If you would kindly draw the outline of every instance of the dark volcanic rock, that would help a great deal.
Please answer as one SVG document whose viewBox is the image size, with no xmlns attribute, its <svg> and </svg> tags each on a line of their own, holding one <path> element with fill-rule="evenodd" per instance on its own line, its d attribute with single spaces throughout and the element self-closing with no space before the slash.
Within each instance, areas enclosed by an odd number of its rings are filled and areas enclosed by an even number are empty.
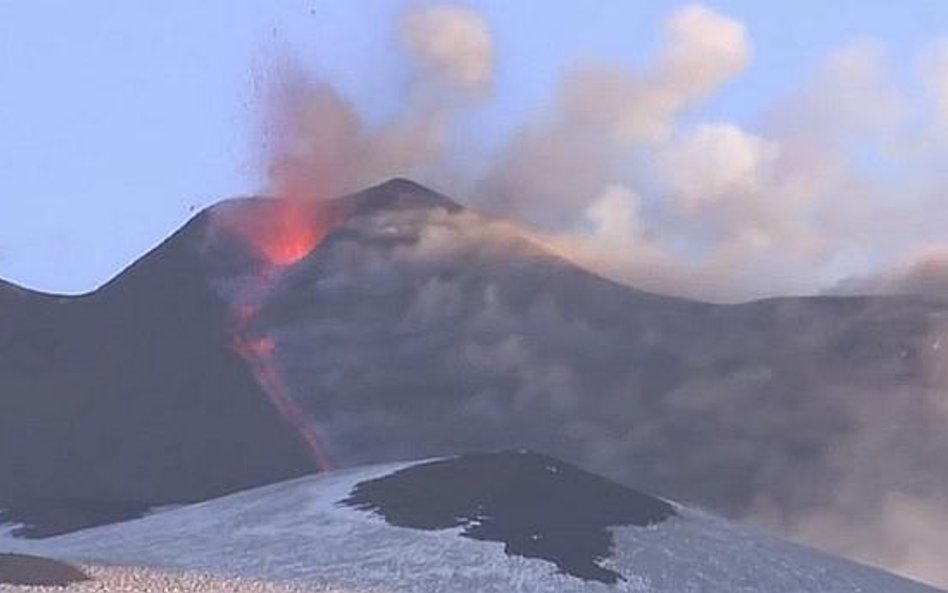
<svg viewBox="0 0 948 593">
<path fill-rule="evenodd" d="M 526 452 L 504 453 L 474 454 L 415 465 L 380 478 L 357 484 L 350 495 L 342 504 L 379 514 L 391 525 L 429 530 L 463 528 L 462 535 L 473 539 L 504 542 L 506 554 L 549 560 L 565 573 L 579 578 L 611 584 L 623 579 L 622 575 L 599 565 L 612 553 L 613 543 L 609 526 L 646 526 L 661 522 L 676 514 L 671 504 L 625 487 L 547 456 Z"/>
<path fill-rule="evenodd" d="M 0 524 L 9 523 L 17 525 L 12 531 L 13 536 L 31 539 L 49 537 L 97 526 L 140 518 L 146 515 L 151 508 L 151 503 L 92 500 L 88 501 L 63 499 L 59 498 L 49 499 L 36 498 L 29 500 L 21 498 L 15 501 L 7 501 L 8 508 L 0 508 Z"/>
<path fill-rule="evenodd" d="M 302 444 L 269 403 L 231 343 L 228 306 L 217 295 L 201 255 L 210 217 L 204 213 L 101 289 L 80 297 L 55 297 L 7 288 L 8 297 L 0 299 L 0 509 L 7 508 L 7 519 L 28 521 L 35 533 L 54 532 L 84 516 L 94 524 L 111 513 L 87 512 L 91 508 L 141 508 L 157 504 L 194 501 L 307 473 L 313 467 Z M 38 510 L 52 510 L 47 526 Z"/>
<path fill-rule="evenodd" d="M 62 587 L 70 584 L 89 580 L 88 576 L 80 570 L 70 565 L 59 561 L 33 556 L 14 554 L 0 554 L 0 584 L 25 586 Z"/>
</svg>

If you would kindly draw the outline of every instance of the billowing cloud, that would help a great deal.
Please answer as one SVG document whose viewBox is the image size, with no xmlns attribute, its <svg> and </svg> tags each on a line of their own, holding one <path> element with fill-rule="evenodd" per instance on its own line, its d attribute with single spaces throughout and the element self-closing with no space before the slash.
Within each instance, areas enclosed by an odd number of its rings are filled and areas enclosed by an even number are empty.
<svg viewBox="0 0 948 593">
<path fill-rule="evenodd" d="M 515 219 L 565 255 L 614 279 L 659 292 L 706 300 L 736 301 L 787 293 L 819 293 L 849 277 L 868 276 L 942 241 L 942 227 L 927 213 L 944 206 L 948 180 L 939 163 L 948 155 L 946 41 L 936 39 L 919 50 L 918 80 L 909 83 L 894 76 L 883 45 L 860 39 L 829 53 L 808 81 L 761 114 L 759 125 L 697 119 L 701 104 L 725 85 L 736 83 L 753 58 L 751 34 L 741 21 L 694 3 L 668 15 L 657 51 L 641 68 L 589 61 L 565 72 L 553 98 L 541 113 L 514 130 L 492 157 L 458 170 L 454 157 L 468 152 L 451 128 L 470 106 L 489 98 L 496 50 L 487 21 L 473 9 L 449 5 L 426 5 L 406 11 L 398 24 L 402 55 L 413 68 L 402 107 L 389 119 L 369 125 L 340 93 L 299 73 L 284 77 L 273 108 L 270 168 L 273 191 L 280 195 L 316 198 L 338 195 L 391 176 L 406 175 L 431 181 L 481 210 Z M 595 206 L 611 191 L 610 211 L 621 212 L 605 240 Z M 615 249 L 618 228 L 631 216 L 635 220 L 621 249 Z M 625 187 L 624 198 L 615 198 L 614 187 Z"/>
<path fill-rule="evenodd" d="M 672 90 L 681 96 L 683 103 L 705 97 L 745 69 L 750 61 L 750 42 L 743 23 L 700 5 L 694 4 L 679 10 L 672 15 L 666 25 L 667 44 L 659 59 L 658 86 Z"/>
<path fill-rule="evenodd" d="M 412 9 L 400 21 L 401 50 L 413 67 L 402 108 L 391 119 L 370 126 L 338 92 L 302 77 L 289 77 L 274 120 L 273 187 L 279 195 L 303 198 L 334 196 L 394 174 L 433 180 L 476 210 L 506 216 L 537 242 L 609 278 L 654 292 L 729 303 L 776 295 L 834 292 L 948 294 L 944 222 L 938 214 L 948 208 L 948 42 L 938 39 L 920 49 L 916 79 L 896 76 L 883 45 L 859 39 L 828 53 L 812 76 L 749 122 L 702 119 L 701 107 L 727 84 L 737 84 L 753 58 L 752 32 L 736 19 L 701 5 L 688 5 L 668 15 L 657 51 L 639 67 L 591 61 L 566 71 L 544 109 L 510 132 L 496 153 L 460 174 L 446 163 L 461 141 L 447 132 L 468 106 L 490 98 L 495 48 L 485 19 L 471 9 L 438 5 Z M 858 307 L 848 312 L 853 334 L 839 338 L 836 312 L 801 313 L 791 304 L 759 304 L 774 308 L 779 332 L 815 357 L 778 369 L 765 343 L 739 329 L 759 319 L 751 313 L 706 342 L 626 343 L 611 330 L 566 314 L 553 301 L 467 286 L 469 270 L 453 281 L 458 228 L 437 219 L 409 249 L 373 251 L 357 270 L 342 250 L 338 273 L 354 283 L 383 282 L 383 288 L 421 286 L 400 318 L 418 338 L 417 352 L 378 352 L 377 366 L 327 356 L 325 392 L 348 390 L 371 401 L 376 386 L 399 377 L 407 394 L 418 386 L 385 361 L 425 351 L 441 365 L 431 374 L 448 387 L 458 373 L 469 379 L 472 396 L 446 413 L 464 426 L 508 425 L 511 401 L 525 411 L 549 404 L 585 463 L 604 470 L 625 466 L 665 447 L 688 459 L 674 470 L 697 481 L 710 500 L 731 486 L 728 476 L 741 475 L 757 486 L 742 515 L 825 547 L 935 580 L 943 578 L 928 554 L 947 547 L 940 513 L 940 473 L 926 474 L 942 449 L 944 395 L 948 390 L 940 337 L 902 335 L 927 313 Z M 581 394 L 598 394 L 615 416 L 628 412 L 627 393 L 650 391 L 655 409 L 626 419 L 607 440 L 600 421 L 567 415 L 582 407 Z M 382 434 L 415 434 L 414 420 L 383 413 L 372 419 L 355 409 L 334 419 L 334 430 L 348 434 L 371 426 Z M 463 348 L 444 354 L 438 333 L 469 317 Z M 683 433 L 692 438 L 736 434 L 692 455 L 672 437 Z M 578 368 L 576 349 L 597 353 L 600 383 Z M 633 350 L 640 364 L 668 371 L 647 380 L 635 374 L 626 354 Z M 661 334 L 637 319 L 621 319 L 647 340 L 662 342 Z M 476 429 L 424 437 L 480 443 Z M 906 387 L 898 378 L 916 372 L 928 379 L 924 392 Z M 869 402 L 852 381 L 868 389 L 883 385 L 891 397 Z M 544 444 L 541 426 L 517 426 Z M 906 343 L 893 352 L 874 350 L 876 343 Z M 317 331 L 337 339 L 336 319 Z M 799 484 L 827 484 L 817 497 Z M 890 427 L 893 414 L 905 421 L 900 435 Z M 599 296 L 595 306 L 614 307 L 613 297 Z M 365 345 L 334 342 L 327 352 Z M 927 437 L 907 444 L 904 433 Z M 792 459 L 789 450 L 819 461 Z M 559 358 L 543 347 L 570 353 Z M 504 246 L 504 233 L 489 238 Z"/>
<path fill-rule="evenodd" d="M 493 42 L 486 21 L 478 13 L 460 7 L 436 5 L 409 10 L 403 16 L 400 36 L 405 54 L 413 68 L 413 77 L 407 99 L 397 115 L 377 125 L 369 126 L 350 102 L 332 87 L 298 71 L 285 72 L 276 85 L 270 104 L 268 131 L 270 189 L 274 194 L 295 199 L 320 199 L 336 196 L 388 177 L 422 172 L 440 162 L 444 152 L 447 127 L 457 112 L 472 101 L 484 98 L 491 85 L 493 65 Z"/>
<path fill-rule="evenodd" d="M 608 65 L 591 65 L 568 74 L 564 82 L 563 97 L 565 116 L 587 123 L 600 125 L 620 142 L 661 141 L 671 134 L 676 118 L 681 112 L 708 96 L 745 69 L 750 60 L 751 44 L 743 24 L 700 5 L 692 5 L 675 12 L 666 23 L 664 43 L 648 71 L 639 72 Z"/>
<path fill-rule="evenodd" d="M 403 17 L 402 34 L 405 43 L 426 73 L 448 84 L 462 88 L 484 90 L 491 84 L 494 59 L 493 43 L 490 32 L 483 17 L 473 10 L 456 6 L 436 5 L 410 11 Z"/>
<path fill-rule="evenodd" d="M 280 87 L 274 90 L 270 117 L 269 166 L 268 173 L 272 184 L 271 191 L 278 196 L 295 200 L 306 200 L 336 195 L 349 187 L 362 156 L 358 143 L 364 131 L 360 118 L 351 105 L 333 88 L 323 84 L 314 83 L 301 74 L 295 74 L 284 79 Z"/>
<path fill-rule="evenodd" d="M 819 70 L 800 88 L 774 105 L 754 128 L 725 121 L 694 121 L 693 108 L 748 66 L 751 45 L 743 25 L 707 9 L 687 7 L 669 17 L 664 43 L 652 62 L 640 71 L 616 66 L 590 66 L 566 74 L 553 114 L 546 114 L 514 135 L 475 196 L 476 202 L 519 219 L 560 248 L 561 253 L 622 282 L 663 293 L 726 302 L 791 293 L 817 293 L 847 276 L 864 274 L 938 241 L 942 232 L 927 214 L 948 196 L 948 180 L 938 164 L 939 155 L 948 155 L 948 144 L 918 123 L 938 116 L 929 104 L 907 99 L 912 92 L 937 86 L 939 44 L 923 49 L 926 78 L 910 89 L 896 82 L 883 47 L 870 41 L 859 40 L 828 54 Z M 636 232 L 619 252 L 605 242 L 586 216 L 607 187 L 619 183 L 635 194 Z"/>
</svg>

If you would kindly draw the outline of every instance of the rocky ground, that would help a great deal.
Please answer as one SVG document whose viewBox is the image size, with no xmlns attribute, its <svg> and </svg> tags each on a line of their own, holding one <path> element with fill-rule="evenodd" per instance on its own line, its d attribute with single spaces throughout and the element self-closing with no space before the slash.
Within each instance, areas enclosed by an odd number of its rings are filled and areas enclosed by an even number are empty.
<svg viewBox="0 0 948 593">
<path fill-rule="evenodd" d="M 74 583 L 64 586 L 17 586 L 0 584 L 0 592 L 7 593 L 48 592 L 65 593 L 346 593 L 339 589 L 309 585 L 305 586 L 287 585 L 280 585 L 241 579 L 228 579 L 195 573 L 176 573 L 129 567 L 80 566 L 82 570 L 92 578 L 87 581 Z"/>
</svg>

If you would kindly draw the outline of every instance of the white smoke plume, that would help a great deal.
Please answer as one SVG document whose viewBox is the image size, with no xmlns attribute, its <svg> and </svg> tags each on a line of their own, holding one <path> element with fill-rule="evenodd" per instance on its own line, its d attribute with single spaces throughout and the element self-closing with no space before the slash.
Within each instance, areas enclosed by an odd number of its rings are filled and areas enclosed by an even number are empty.
<svg viewBox="0 0 948 593">
<path fill-rule="evenodd" d="M 664 44 L 651 69 L 646 72 L 634 72 L 615 67 L 593 66 L 571 73 L 564 82 L 563 98 L 568 116 L 584 122 L 599 124 L 620 142 L 663 141 L 672 133 L 675 121 L 682 111 L 712 94 L 721 86 L 742 72 L 749 63 L 751 51 L 750 42 L 744 27 L 741 23 L 699 5 L 692 5 L 675 12 L 666 23 Z"/>
<path fill-rule="evenodd" d="M 433 6 L 423 9 L 411 11 L 405 15 L 402 25 L 402 36 L 406 45 L 432 79 L 458 88 L 485 91 L 491 86 L 494 57 L 493 42 L 485 22 L 479 14 L 469 9 L 453 6 Z"/>
<path fill-rule="evenodd" d="M 469 8 L 434 4 L 406 11 L 398 26 L 402 54 L 413 69 L 402 108 L 390 119 L 370 126 L 341 93 L 298 72 L 285 76 L 272 103 L 270 172 L 274 194 L 313 198 L 335 196 L 390 176 L 405 175 L 434 183 L 479 209 L 515 219 L 563 254 L 616 280 L 653 291 L 711 301 L 731 302 L 782 294 L 815 294 L 892 266 L 942 240 L 942 228 L 928 213 L 944 206 L 948 177 L 942 173 L 939 158 L 948 155 L 948 41 L 934 40 L 919 50 L 915 79 L 899 82 L 881 44 L 861 39 L 832 52 L 804 86 L 760 115 L 760 124 L 749 128 L 729 121 L 695 121 L 695 111 L 724 85 L 737 83 L 753 57 L 752 33 L 739 21 L 696 3 L 669 15 L 658 51 L 642 69 L 595 62 L 565 72 L 555 96 L 536 119 L 524 122 L 488 162 L 473 163 L 460 173 L 447 162 L 466 149 L 451 127 L 471 106 L 490 99 L 496 48 L 486 19 Z M 603 229 L 604 195 L 610 218 Z M 630 231 L 616 246 L 620 226 Z M 615 188 L 628 198 L 620 207 Z"/>
<path fill-rule="evenodd" d="M 269 174 L 272 194 L 297 199 L 320 199 L 336 196 L 394 175 L 420 173 L 436 165 L 444 153 L 447 128 L 453 116 L 470 102 L 487 97 L 492 82 L 493 45 L 486 21 L 477 12 L 455 6 L 429 6 L 408 11 L 402 18 L 400 38 L 405 54 L 414 67 L 414 75 L 404 104 L 396 116 L 380 125 L 369 126 L 354 107 L 335 89 L 296 70 L 285 73 L 273 93 L 267 127 Z"/>
</svg>

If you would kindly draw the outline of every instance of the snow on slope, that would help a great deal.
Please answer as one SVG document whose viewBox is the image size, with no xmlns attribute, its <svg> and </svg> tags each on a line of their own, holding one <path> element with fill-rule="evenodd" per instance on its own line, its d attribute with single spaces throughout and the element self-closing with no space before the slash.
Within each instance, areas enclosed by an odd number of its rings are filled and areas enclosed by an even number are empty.
<svg viewBox="0 0 948 593">
<path fill-rule="evenodd" d="M 444 593 L 584 592 L 702 593 L 921 593 L 935 590 L 889 574 L 738 527 L 723 520 L 666 503 L 542 455 L 517 451 L 331 472 L 255 489 L 135 520 L 40 540 L 15 539 L 9 529 L 0 538 L 0 549 L 83 562 L 136 565 L 381 592 Z M 588 559 L 603 572 L 583 575 L 568 560 L 597 548 Z M 562 536 L 575 545 L 565 552 L 553 544 Z M 456 519 L 451 527 L 438 522 L 446 513 Z M 497 480 L 482 479 L 493 471 Z"/>
</svg>

